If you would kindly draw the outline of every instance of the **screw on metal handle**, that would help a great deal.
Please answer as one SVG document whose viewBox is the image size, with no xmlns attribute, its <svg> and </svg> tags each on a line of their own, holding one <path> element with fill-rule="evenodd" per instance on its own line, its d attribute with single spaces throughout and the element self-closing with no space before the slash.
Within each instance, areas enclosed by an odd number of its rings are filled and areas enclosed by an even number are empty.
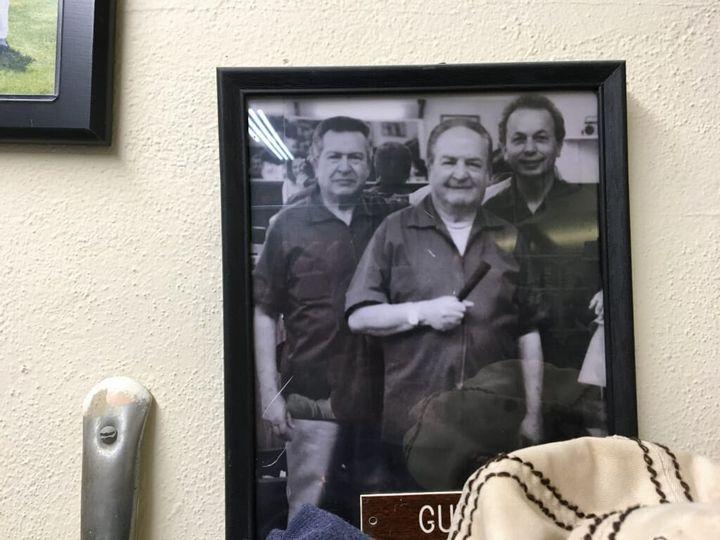
<svg viewBox="0 0 720 540">
<path fill-rule="evenodd" d="M 109 426 L 102 427 L 99 431 L 99 438 L 101 442 L 107 445 L 113 444 L 117 439 L 117 430 L 114 426 L 108 425 Z"/>
<path fill-rule="evenodd" d="M 152 397 L 145 387 L 136 381 L 126 377 L 115 377 L 103 381 L 94 387 L 86 397 L 83 407 L 83 452 L 81 518 L 81 540 L 129 540 L 135 538 L 136 509 L 138 500 L 139 472 L 139 461 L 144 428 L 152 401 Z"/>
</svg>

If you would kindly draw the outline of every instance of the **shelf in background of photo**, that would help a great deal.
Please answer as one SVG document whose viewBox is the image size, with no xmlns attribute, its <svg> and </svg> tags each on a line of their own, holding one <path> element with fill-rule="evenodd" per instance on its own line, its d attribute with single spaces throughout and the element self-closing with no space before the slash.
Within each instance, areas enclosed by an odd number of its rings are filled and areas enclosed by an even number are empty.
<svg viewBox="0 0 720 540">
<path fill-rule="evenodd" d="M 598 183 L 600 174 L 597 157 L 599 150 L 597 137 L 586 137 L 570 138 L 566 137 L 563 146 L 561 153 L 556 162 L 556 166 L 560 172 L 562 178 L 571 183 Z"/>
</svg>

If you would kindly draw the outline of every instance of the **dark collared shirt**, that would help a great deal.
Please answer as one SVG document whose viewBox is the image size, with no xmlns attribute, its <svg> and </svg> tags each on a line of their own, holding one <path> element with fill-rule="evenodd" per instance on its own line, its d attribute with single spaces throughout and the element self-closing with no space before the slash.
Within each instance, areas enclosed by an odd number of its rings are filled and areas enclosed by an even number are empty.
<svg viewBox="0 0 720 540">
<path fill-rule="evenodd" d="M 351 223 L 347 225 L 328 210 L 321 201 L 319 191 L 316 187 L 310 196 L 282 210 L 268 230 L 266 241 L 254 272 L 254 303 L 270 314 L 283 317 L 287 337 L 281 354 L 281 371 L 283 383 L 290 381 L 284 393 L 296 393 L 315 399 L 324 399 L 329 397 L 334 386 L 345 378 L 349 367 L 356 364 L 363 347 L 363 337 L 351 334 L 344 316 L 344 303 L 345 293 L 359 260 L 376 227 L 387 213 L 387 209 L 375 202 L 370 205 L 364 200 L 355 207 Z"/>
<path fill-rule="evenodd" d="M 417 207 L 410 207 L 390 215 L 377 230 L 360 262 L 347 293 L 346 315 L 363 305 L 382 303 L 393 304 L 428 300 L 447 295 L 457 295 L 475 269 L 484 261 L 490 265 L 490 270 L 466 298 L 475 304 L 467 310 L 462 324 L 450 331 L 442 332 L 423 326 L 382 339 L 385 374 L 383 421 L 383 437 L 390 442 L 399 443 L 413 422 L 411 409 L 423 399 L 434 393 L 456 388 L 486 365 L 501 360 L 518 357 L 518 337 L 530 330 L 523 322 L 516 287 L 519 266 L 513 254 L 517 244 L 517 231 L 512 225 L 481 209 L 476 216 L 464 255 L 460 255 L 445 226 L 437 215 L 429 195 Z"/>
<path fill-rule="evenodd" d="M 601 288 L 598 241 L 598 184 L 571 184 L 556 178 L 551 189 L 534 214 L 530 212 L 525 201 L 517 191 L 516 182 L 512 179 L 508 188 L 486 202 L 485 208 L 517 226 L 523 244 L 521 263 L 525 272 L 520 277 L 521 293 L 538 306 L 536 324 L 540 331 L 545 361 L 564 367 L 580 368 L 591 336 L 590 324 L 595 316 L 587 307 L 591 299 Z"/>
</svg>

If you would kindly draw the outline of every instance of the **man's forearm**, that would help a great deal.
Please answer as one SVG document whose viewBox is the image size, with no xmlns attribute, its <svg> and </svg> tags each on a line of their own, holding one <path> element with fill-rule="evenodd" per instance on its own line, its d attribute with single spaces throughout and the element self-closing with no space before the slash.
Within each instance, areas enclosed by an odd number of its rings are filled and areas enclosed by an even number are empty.
<svg viewBox="0 0 720 540">
<path fill-rule="evenodd" d="M 386 336 L 395 334 L 409 330 L 417 325 L 410 322 L 412 309 L 417 315 L 417 309 L 410 303 L 404 303 L 402 304 L 382 304 L 370 305 L 358 308 L 352 313 L 348 319 L 348 325 L 353 332 L 366 334 L 374 336 Z"/>
<path fill-rule="evenodd" d="M 276 359 L 276 319 L 259 308 L 255 308 L 254 315 L 254 336 L 256 373 L 261 401 L 263 409 L 269 406 L 270 402 L 278 394 L 278 375 Z"/>
<path fill-rule="evenodd" d="M 519 344 L 523 382 L 525 391 L 527 414 L 540 414 L 542 388 L 543 384 L 543 356 L 541 342 L 539 332 L 536 330 L 520 337 Z"/>
</svg>

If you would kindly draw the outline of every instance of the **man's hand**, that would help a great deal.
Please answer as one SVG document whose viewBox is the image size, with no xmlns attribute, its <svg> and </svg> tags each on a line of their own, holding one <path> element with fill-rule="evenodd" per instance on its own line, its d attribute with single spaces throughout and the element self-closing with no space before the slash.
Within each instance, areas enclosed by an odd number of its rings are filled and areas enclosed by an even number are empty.
<svg viewBox="0 0 720 540">
<path fill-rule="evenodd" d="M 273 433 L 286 441 L 292 440 L 292 431 L 294 427 L 292 416 L 288 413 L 285 400 L 281 395 L 277 395 L 274 399 L 264 410 L 262 417 L 266 421 L 271 425 Z"/>
<path fill-rule="evenodd" d="M 542 417 L 539 412 L 534 413 L 528 412 L 523 419 L 520 425 L 519 435 L 523 443 L 536 444 L 540 442 L 543 434 Z"/>
<path fill-rule="evenodd" d="M 473 302 L 467 301 L 459 301 L 455 296 L 444 296 L 435 299 L 421 302 L 417 304 L 420 320 L 422 323 L 430 326 L 436 330 L 443 331 L 448 331 L 458 326 L 462 321 L 467 308 L 474 306 Z"/>
</svg>

